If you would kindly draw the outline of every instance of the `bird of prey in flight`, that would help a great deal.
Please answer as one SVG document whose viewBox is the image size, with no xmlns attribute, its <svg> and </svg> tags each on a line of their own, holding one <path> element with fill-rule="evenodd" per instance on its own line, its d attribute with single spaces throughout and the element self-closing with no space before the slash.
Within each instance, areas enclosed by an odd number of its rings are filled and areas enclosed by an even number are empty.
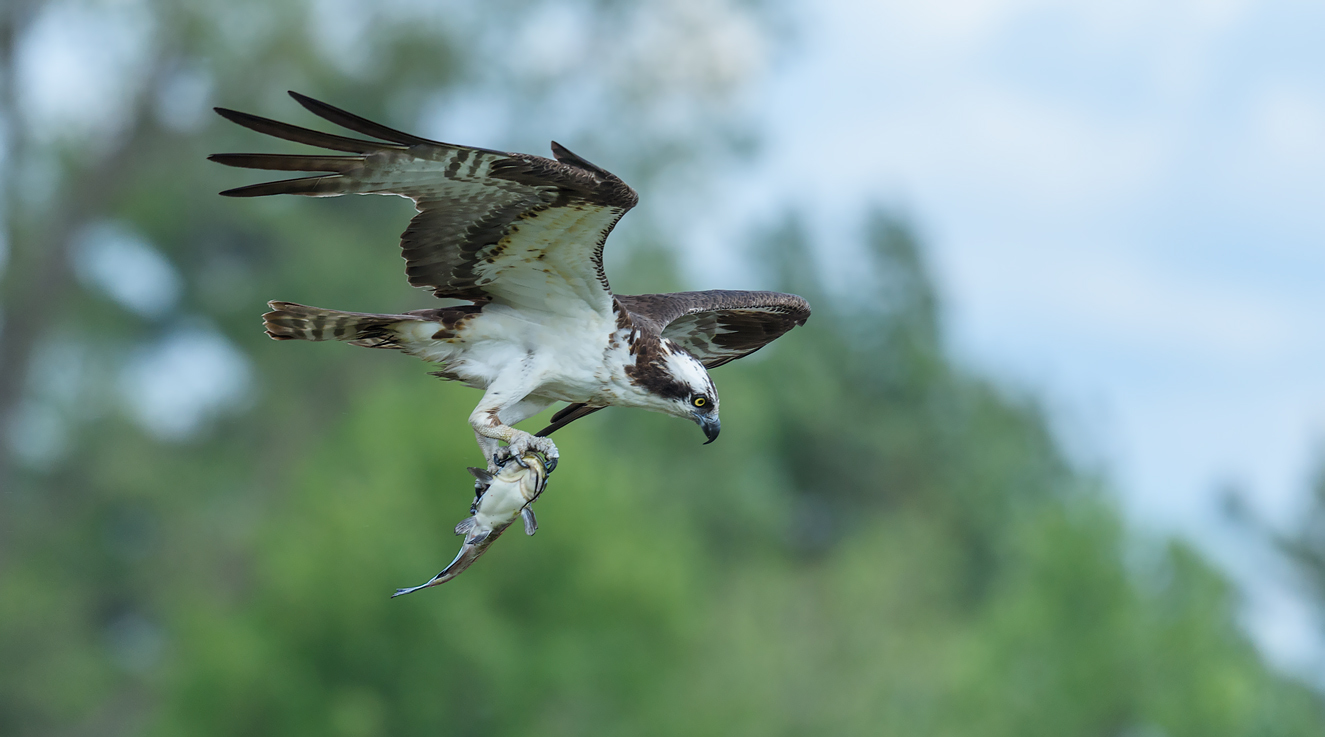
<svg viewBox="0 0 1325 737">
<path fill-rule="evenodd" d="M 554 466 L 559 455 L 548 434 L 608 405 L 655 410 L 696 422 L 711 443 L 719 434 L 719 399 L 708 370 L 754 352 L 807 319 L 811 309 L 800 296 L 764 291 L 708 291 L 628 296 L 612 294 L 601 258 L 606 238 L 620 218 L 637 203 L 637 194 L 617 177 L 553 142 L 554 159 L 441 143 L 395 130 L 291 91 L 291 96 L 313 114 L 372 140 L 325 133 L 219 107 L 218 114 L 255 132 L 348 154 L 214 154 L 211 161 L 249 169 L 313 172 L 317 175 L 251 185 L 222 192 L 225 196 L 384 194 L 411 198 L 418 211 L 400 238 L 409 284 L 462 303 L 398 314 L 366 314 L 273 301 L 264 317 L 267 334 L 278 340 L 337 340 L 360 346 L 395 349 L 439 366 L 435 375 L 485 390 L 469 421 L 492 473 L 506 458 L 537 450 Z M 537 436 L 512 427 L 559 401 L 568 403 Z"/>
</svg>

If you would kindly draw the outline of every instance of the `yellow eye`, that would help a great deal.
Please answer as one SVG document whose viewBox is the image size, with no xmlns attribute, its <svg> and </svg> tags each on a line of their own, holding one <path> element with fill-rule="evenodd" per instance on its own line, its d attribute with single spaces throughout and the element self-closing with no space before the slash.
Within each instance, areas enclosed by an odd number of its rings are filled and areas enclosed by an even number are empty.
<svg viewBox="0 0 1325 737">
<path fill-rule="evenodd" d="M 706 398 L 702 396 L 698 396 L 693 399 L 693 405 L 696 407 L 702 407 L 706 406 L 707 402 Z"/>
</svg>

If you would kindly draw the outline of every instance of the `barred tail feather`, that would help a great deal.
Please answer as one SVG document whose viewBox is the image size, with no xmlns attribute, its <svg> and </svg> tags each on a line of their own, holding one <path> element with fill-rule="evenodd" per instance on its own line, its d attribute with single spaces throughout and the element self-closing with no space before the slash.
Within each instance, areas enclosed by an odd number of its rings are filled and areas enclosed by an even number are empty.
<svg viewBox="0 0 1325 737">
<path fill-rule="evenodd" d="M 276 340 L 292 340 L 296 339 L 314 341 L 337 340 L 366 347 L 389 348 L 400 348 L 392 328 L 402 322 L 419 321 L 419 317 L 409 315 L 357 313 L 312 307 L 294 303 L 273 301 L 268 304 L 273 310 L 263 315 L 264 325 L 267 335 Z"/>
</svg>

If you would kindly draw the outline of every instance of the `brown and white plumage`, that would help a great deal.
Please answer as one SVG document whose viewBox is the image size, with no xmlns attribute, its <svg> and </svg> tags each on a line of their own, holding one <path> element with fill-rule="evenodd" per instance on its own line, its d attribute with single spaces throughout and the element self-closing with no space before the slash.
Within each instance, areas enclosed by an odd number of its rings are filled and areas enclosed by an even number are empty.
<svg viewBox="0 0 1325 737">
<path fill-rule="evenodd" d="M 429 141 L 388 128 L 293 92 L 292 96 L 313 113 L 361 134 L 383 138 L 386 143 L 334 136 L 222 108 L 217 112 L 240 125 L 287 140 L 354 153 L 350 156 L 314 156 L 263 154 L 216 154 L 210 160 L 232 166 L 260 169 L 330 172 L 320 175 L 240 187 L 221 194 L 236 197 L 288 194 L 331 196 L 346 194 L 393 194 L 413 199 L 419 212 L 401 237 L 409 284 L 432 289 L 436 296 L 480 301 L 496 298 L 527 300 L 530 284 L 527 279 L 514 284 L 503 278 L 516 269 L 525 277 L 544 271 L 543 285 L 565 290 L 601 311 L 612 309 L 601 257 L 604 240 L 621 216 L 638 202 L 637 194 L 616 177 L 553 143 L 554 160 L 523 154 L 512 154 Z M 531 258 L 541 261 L 538 271 L 526 268 Z"/>
<path fill-rule="evenodd" d="M 441 366 L 437 375 L 487 390 L 469 421 L 492 468 L 500 451 L 519 454 L 533 448 L 556 460 L 556 447 L 544 436 L 574 420 L 608 405 L 638 406 L 694 419 L 712 440 L 717 434 L 718 399 L 707 370 L 755 351 L 809 318 L 809 306 L 798 296 L 769 292 L 716 291 L 634 296 L 613 296 L 601 262 L 604 244 L 615 223 L 638 202 L 636 193 L 615 176 L 553 142 L 554 159 L 447 144 L 403 133 L 293 92 L 292 97 L 312 113 L 372 140 L 329 134 L 218 107 L 225 118 L 264 134 L 350 155 L 216 154 L 209 158 L 225 165 L 264 170 L 318 172 L 310 176 L 251 185 L 222 192 L 226 196 L 388 194 L 411 198 L 419 211 L 400 238 L 409 282 L 440 297 L 467 300 L 471 304 L 392 315 L 353 313 L 275 301 L 263 320 L 273 339 L 338 340 L 362 346 L 399 349 Z M 537 437 L 510 427 L 556 401 L 570 402 Z"/>
</svg>

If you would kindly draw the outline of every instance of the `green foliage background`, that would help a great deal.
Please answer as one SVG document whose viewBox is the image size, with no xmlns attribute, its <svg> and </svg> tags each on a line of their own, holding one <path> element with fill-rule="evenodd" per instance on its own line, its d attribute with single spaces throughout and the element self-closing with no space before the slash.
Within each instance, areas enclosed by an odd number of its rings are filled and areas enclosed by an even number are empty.
<svg viewBox="0 0 1325 737">
<path fill-rule="evenodd" d="M 255 320 L 269 297 L 371 312 L 423 307 L 428 298 L 405 288 L 392 239 L 411 211 L 406 203 L 376 199 L 225 201 L 212 195 L 242 176 L 202 162 L 207 152 L 256 148 L 257 136 L 213 121 L 186 131 L 161 125 L 149 83 L 123 132 L 109 139 L 47 138 L 15 125 L 9 160 L 57 166 L 55 194 L 29 207 L 9 188 L 10 261 L 3 278 L 7 335 L 18 315 L 42 326 L 25 353 L 11 342 L 9 411 L 42 397 L 38 356 L 46 342 L 77 346 L 86 368 L 52 403 L 68 422 L 68 449 L 50 464 L 0 463 L 0 734 L 295 735 L 529 734 L 732 735 L 1321 735 L 1325 722 L 1318 695 L 1265 667 L 1236 625 L 1234 591 L 1192 548 L 1128 532 L 1101 481 L 1067 463 L 1033 397 L 1012 393 L 955 364 L 943 349 L 941 306 L 909 224 L 883 211 L 862 214 L 863 302 L 833 292 L 843 275 L 817 273 L 816 246 L 792 217 L 741 246 L 760 285 L 803 293 L 816 308 L 810 323 L 759 354 L 714 372 L 723 398 L 724 437 L 705 449 L 691 425 L 631 410 L 607 410 L 557 433 L 564 460 L 540 503 L 537 537 L 509 536 L 456 582 L 394 601 L 393 588 L 427 580 L 456 552 L 450 529 L 467 511 L 471 486 L 464 468 L 480 461 L 465 419 L 478 394 L 428 377 L 425 366 L 387 352 L 267 341 Z M 571 147 L 628 178 L 645 196 L 704 176 L 708 160 L 742 149 L 742 123 L 702 89 L 667 87 L 646 75 L 573 68 L 566 83 L 498 65 L 488 45 L 511 15 L 568 7 L 609 54 L 671 3 L 609 3 L 496 3 L 462 15 L 414 15 L 407 2 L 368 14 L 369 63 L 346 72 L 309 30 L 320 3 L 138 3 L 155 20 L 153 69 L 205 68 L 218 104 L 299 121 L 279 92 L 289 86 L 400 127 L 424 114 L 423 102 L 469 85 L 490 88 L 528 116 L 512 135 L 570 128 Z M 248 355 L 254 369 L 251 402 L 219 417 L 202 436 L 164 441 L 133 424 L 116 399 L 116 362 L 189 320 L 206 320 Z M 133 228 L 165 253 L 186 282 L 178 317 L 140 318 L 71 276 L 67 241 L 77 227 L 108 220 Z M 681 286 L 664 219 L 644 207 L 613 241 L 612 278 L 631 290 Z M 592 121 L 572 120 L 556 102 L 580 80 L 596 88 Z M 41 9 L 19 2 L 7 16 L 10 47 Z M 691 109 L 689 128 L 650 123 L 660 105 Z M 776 7 L 728 7 L 767 31 Z M 12 95 L 6 119 L 23 121 Z"/>
</svg>

